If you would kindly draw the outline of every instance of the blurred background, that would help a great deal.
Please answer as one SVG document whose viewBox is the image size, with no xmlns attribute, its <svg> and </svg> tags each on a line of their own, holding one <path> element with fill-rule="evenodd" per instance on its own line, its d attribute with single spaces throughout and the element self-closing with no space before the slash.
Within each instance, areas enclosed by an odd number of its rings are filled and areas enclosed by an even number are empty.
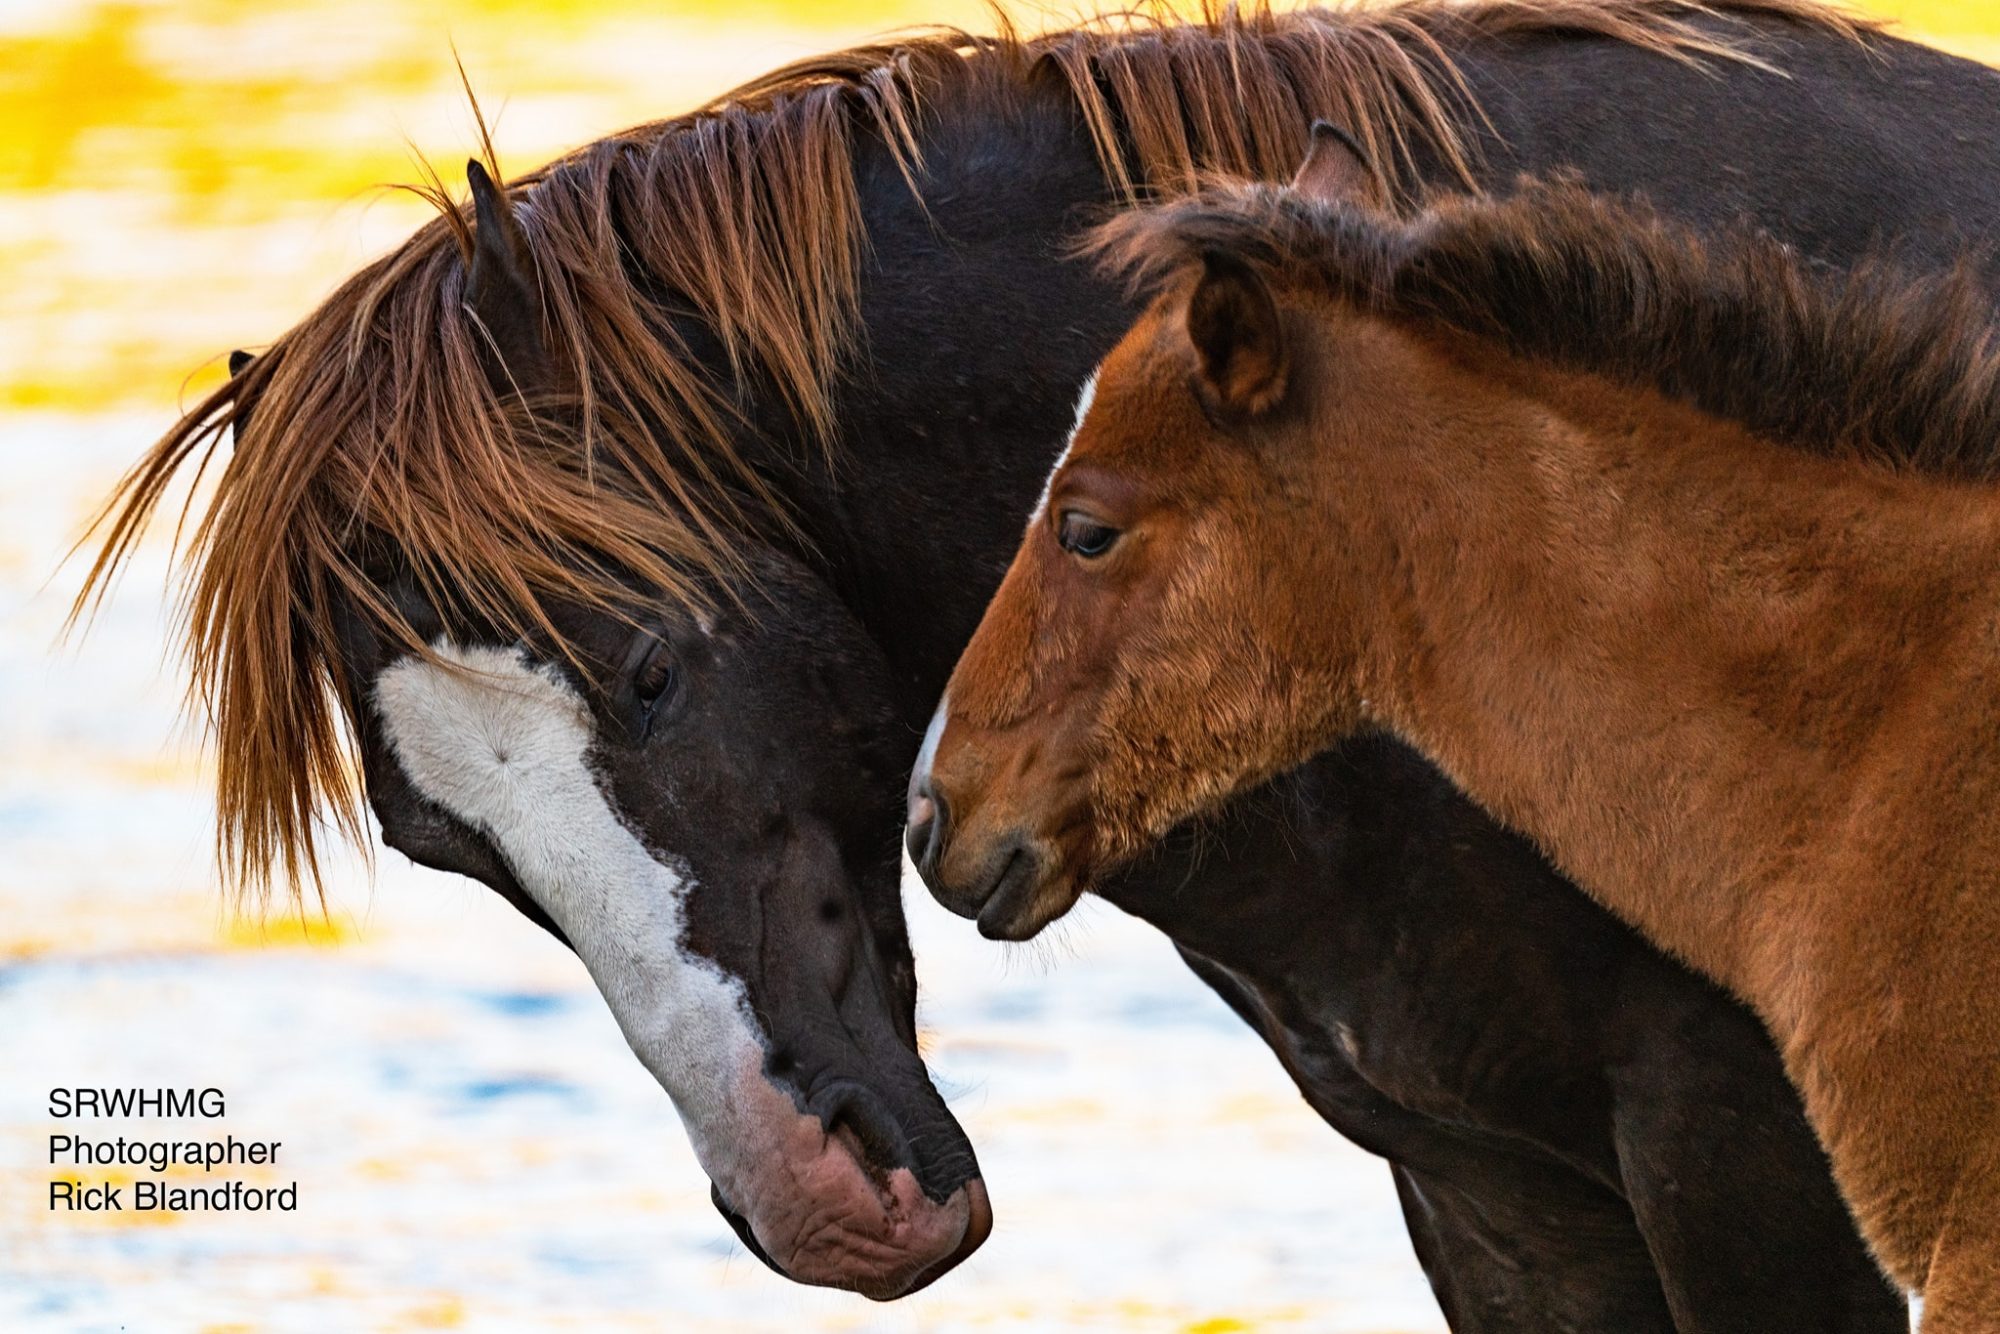
<svg viewBox="0 0 2000 1334">
<path fill-rule="evenodd" d="M 56 632 L 81 572 L 58 564 L 121 469 L 222 372 L 229 348 L 264 343 L 426 218 L 426 206 L 381 186 L 415 178 L 414 154 L 456 165 L 477 142 L 452 61 L 454 46 L 485 104 L 509 173 L 630 123 L 679 110 L 788 60 L 920 21 L 989 27 L 988 10 L 965 0 L 0 0 L 0 1329 L 494 1329 L 845 1330 L 1441 1331 L 1404 1236 L 1386 1171 L 1313 1118 L 1260 1043 L 1195 982 L 1156 935 L 1092 903 L 1051 947 L 996 948 L 917 892 L 906 894 L 922 977 L 929 1060 L 980 1153 L 999 1221 L 988 1246 L 927 1294 L 889 1307 L 785 1284 L 744 1252 L 718 1217 L 664 1095 L 633 1059 L 576 961 L 485 889 L 384 857 L 336 867 L 327 919 L 232 915 L 214 888 L 206 775 L 198 739 L 180 720 L 164 535 L 156 535 L 84 643 L 58 649 Z M 221 1087 L 229 1116 L 198 1131 L 284 1141 L 279 1168 L 243 1180 L 300 1183 L 296 1214 L 68 1215 L 47 1212 L 49 1132 L 119 1133 L 120 1123 L 49 1121 L 53 1086 Z M 2000 64 L 2000 0 L 1892 0 L 1869 8 L 1923 39 Z M 1069 14 L 1014 6 L 1024 27 L 1049 26 Z M 87 1170 L 84 1181 L 131 1181 L 131 1170 Z"/>
</svg>

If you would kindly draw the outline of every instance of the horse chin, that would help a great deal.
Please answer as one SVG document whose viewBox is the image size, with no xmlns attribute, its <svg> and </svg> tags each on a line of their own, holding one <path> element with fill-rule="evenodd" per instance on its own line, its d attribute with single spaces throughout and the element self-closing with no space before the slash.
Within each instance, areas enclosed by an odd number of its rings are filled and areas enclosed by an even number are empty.
<svg viewBox="0 0 2000 1334">
<path fill-rule="evenodd" d="M 861 1140 L 843 1125 L 828 1133 L 817 1115 L 798 1111 L 790 1098 L 757 1073 L 739 1084 L 738 1108 L 755 1123 L 741 1128 L 762 1151 L 746 1157 L 730 1181 L 712 1186 L 714 1203 L 750 1251 L 774 1271 L 799 1283 L 850 1290 L 880 1302 L 895 1299 L 928 1285 L 973 1252 L 990 1233 L 992 1218 L 983 1181 L 973 1176 L 940 1201 L 931 1198 L 908 1167 L 884 1168 L 873 1162 Z"/>
</svg>

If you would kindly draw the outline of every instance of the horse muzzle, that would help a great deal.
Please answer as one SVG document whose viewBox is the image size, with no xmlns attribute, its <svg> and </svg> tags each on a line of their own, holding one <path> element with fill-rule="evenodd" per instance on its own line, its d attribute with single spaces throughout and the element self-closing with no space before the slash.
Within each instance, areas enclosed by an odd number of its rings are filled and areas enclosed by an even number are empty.
<svg viewBox="0 0 2000 1334">
<path fill-rule="evenodd" d="M 857 1081 L 835 1081 L 801 1107 L 758 1070 L 745 1070 L 734 1091 L 744 1152 L 727 1172 L 712 1174 L 712 1199 L 747 1248 L 775 1272 L 800 1283 L 847 1289 L 881 1302 L 912 1293 L 941 1277 L 981 1245 L 992 1230 L 992 1210 L 975 1160 L 941 1103 L 917 1126 L 906 1126 L 879 1096 Z M 947 1162 L 918 1162 L 911 1144 L 922 1141 L 935 1159 L 942 1139 L 957 1140 Z"/>
</svg>

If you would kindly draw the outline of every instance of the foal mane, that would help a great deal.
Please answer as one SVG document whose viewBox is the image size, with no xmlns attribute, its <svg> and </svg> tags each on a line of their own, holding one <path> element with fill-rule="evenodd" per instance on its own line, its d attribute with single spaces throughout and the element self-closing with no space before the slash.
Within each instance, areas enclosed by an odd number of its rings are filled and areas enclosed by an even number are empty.
<svg viewBox="0 0 2000 1334">
<path fill-rule="evenodd" d="M 351 739 L 361 684 L 344 679 L 336 618 L 341 606 L 416 653 L 429 651 L 379 586 L 385 551 L 431 604 L 561 645 L 543 607 L 552 598 L 619 607 L 635 583 L 700 607 L 705 576 L 741 576 L 744 535 L 785 519 L 771 487 L 733 444 L 742 384 L 768 386 L 824 457 L 836 452 L 833 389 L 852 351 L 864 234 L 853 150 L 869 139 L 884 145 L 913 191 L 922 192 L 922 137 L 943 102 L 1002 110 L 1042 86 L 1072 99 L 1115 192 L 1128 200 L 1187 192 L 1210 172 L 1276 179 L 1295 169 L 1315 116 L 1345 124 L 1399 189 L 1429 163 L 1473 186 L 1482 117 L 1445 47 L 1535 32 L 1588 33 L 1682 59 L 1757 62 L 1736 19 L 1778 17 L 1857 36 L 1861 26 L 1809 0 L 1412 0 L 1392 7 L 1274 12 L 1207 1 L 1187 22 L 1161 6 L 1031 38 L 934 31 L 808 59 L 749 83 L 696 110 L 592 143 L 508 185 L 543 300 L 543 338 L 561 388 L 527 400 L 492 383 L 489 336 L 466 304 L 472 213 L 438 186 L 439 217 L 365 269 L 178 422 L 127 475 L 92 529 L 103 540 L 75 614 L 94 608 L 184 468 L 200 477 L 233 431 L 236 445 L 186 538 L 184 626 L 193 684 L 216 745 L 218 844 L 224 877 L 245 890 L 319 883 L 321 820 L 364 842 Z M 720 345 L 726 374 L 705 374 L 671 317 L 692 315 Z"/>
<path fill-rule="evenodd" d="M 1522 180 L 1509 198 L 1438 196 L 1407 221 L 1269 186 L 1225 185 L 1151 211 L 1124 214 L 1099 228 L 1090 245 L 1106 262 L 1151 285 L 1192 270 L 1211 256 L 1230 256 L 1282 288 L 1327 293 L 1389 318 L 1489 339 L 1516 356 L 1661 392 L 1791 447 L 1971 481 L 2000 478 L 2000 348 L 1984 254 L 1969 255 L 1940 275 L 1918 276 L 1883 255 L 1842 274 L 1805 260 L 1792 248 L 1744 225 L 1710 240 L 1638 200 L 1594 194 L 1572 179 Z"/>
</svg>

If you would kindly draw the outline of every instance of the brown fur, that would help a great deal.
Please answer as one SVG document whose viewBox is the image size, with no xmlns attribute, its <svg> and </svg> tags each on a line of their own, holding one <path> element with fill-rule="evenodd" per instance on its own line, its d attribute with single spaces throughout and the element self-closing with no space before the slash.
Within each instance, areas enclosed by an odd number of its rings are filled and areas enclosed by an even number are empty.
<svg viewBox="0 0 2000 1334">
<path fill-rule="evenodd" d="M 1527 185 L 1516 201 L 1445 201 L 1408 223 L 1246 187 L 1114 223 L 1107 246 L 1168 289 L 1104 364 L 1093 408 L 953 681 L 927 781 L 953 815 L 939 878 L 977 877 L 997 847 L 1024 848 L 1039 870 L 1023 915 L 1045 922 L 1097 874 L 1166 830 L 1362 728 L 1387 727 L 1417 746 L 1499 819 L 1533 836 L 1575 883 L 1755 1006 L 1775 1035 L 1866 1237 L 1895 1278 L 1926 1293 L 1928 1332 L 2000 1331 L 2000 824 L 2000 581 L 2000 354 L 1967 278 L 1900 284 L 1881 270 L 1833 281 L 1750 237 L 1714 247 L 1648 213 L 1558 186 Z M 1089 559 L 1059 547 L 1058 531 L 1084 520 L 1120 533 L 1107 552 Z M 1270 370 L 1248 389 L 1209 369 L 1244 347 Z M 1237 311 L 1236 331 L 1198 314 L 1204 305 Z"/>
<path fill-rule="evenodd" d="M 561 643 L 540 609 L 549 596 L 608 604 L 633 580 L 695 604 L 700 573 L 737 573 L 738 534 L 783 512 L 732 444 L 731 388 L 707 381 L 627 271 L 638 265 L 718 334 L 736 371 L 763 377 L 823 443 L 833 439 L 829 387 L 850 347 L 862 227 L 850 150 L 858 135 L 879 135 L 915 183 L 928 106 L 950 89 L 1000 110 L 1032 80 L 1053 79 L 1074 98 L 1116 184 L 1130 193 L 1185 190 L 1206 171 L 1274 177 L 1295 167 L 1312 116 L 1337 117 L 1402 178 L 1419 152 L 1469 173 L 1471 104 L 1439 41 L 1539 29 L 1593 32 L 1680 58 L 1746 58 L 1697 22 L 1717 12 L 1786 17 L 1855 33 L 1858 25 L 1807 0 L 1726 0 L 1712 8 L 1669 0 L 1418 0 L 1391 8 L 1269 13 L 1255 7 L 1205 10 L 1185 23 L 1163 8 L 1028 39 L 940 32 L 814 57 L 752 82 L 691 113 L 602 140 L 510 184 L 542 295 L 557 379 L 525 403 L 490 382 L 486 334 L 464 304 L 470 214 L 432 180 L 442 217 L 361 273 L 173 428 L 129 474 L 99 520 L 104 540 L 78 609 L 100 594 L 185 466 L 207 467 L 233 424 L 239 440 L 188 540 L 187 630 L 194 681 L 216 737 L 221 860 L 238 884 L 317 881 L 316 815 L 358 833 L 358 797 L 337 700 L 345 696 L 330 609 L 343 598 L 390 635 L 423 650 L 369 574 L 370 552 L 405 560 L 432 603 Z"/>
</svg>

